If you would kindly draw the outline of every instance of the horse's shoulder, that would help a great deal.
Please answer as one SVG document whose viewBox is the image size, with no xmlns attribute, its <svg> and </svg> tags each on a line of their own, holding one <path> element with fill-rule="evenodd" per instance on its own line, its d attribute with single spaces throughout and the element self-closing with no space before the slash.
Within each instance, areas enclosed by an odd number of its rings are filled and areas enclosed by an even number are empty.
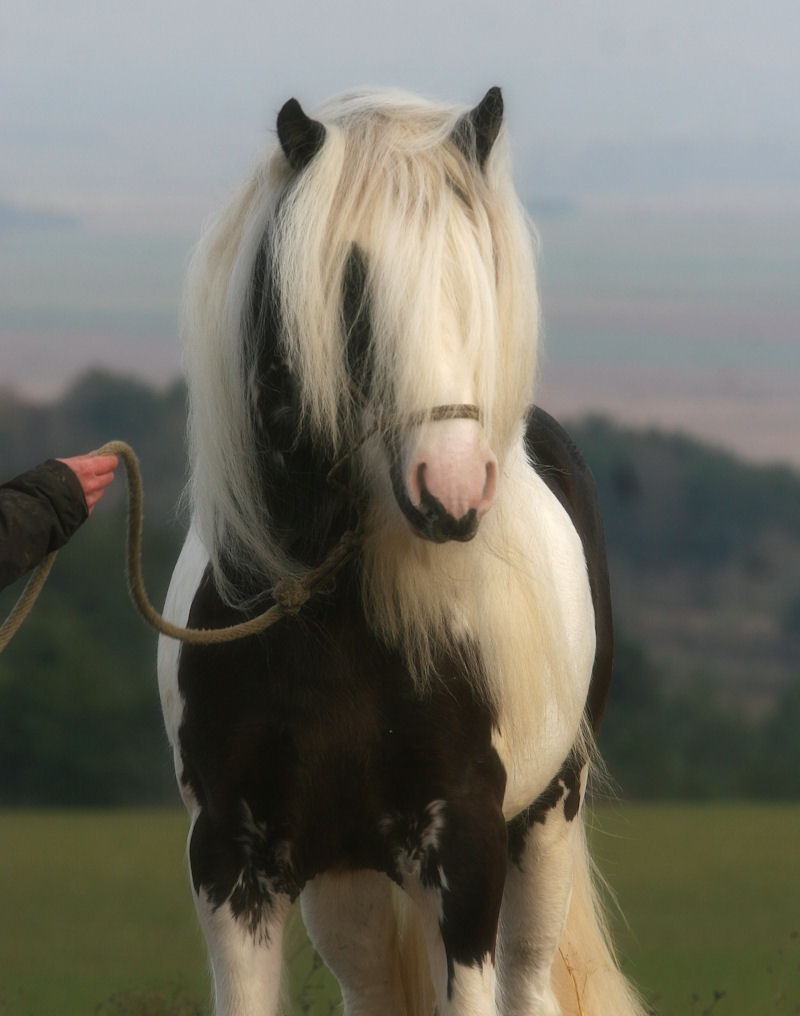
<svg viewBox="0 0 800 1016">
<path fill-rule="evenodd" d="M 533 406 L 526 417 L 525 446 L 528 459 L 532 467 L 562 504 L 584 542 L 596 536 L 596 531 L 600 523 L 600 511 L 596 485 L 590 469 L 574 441 L 566 430 L 554 417 L 538 406 Z"/>
</svg>

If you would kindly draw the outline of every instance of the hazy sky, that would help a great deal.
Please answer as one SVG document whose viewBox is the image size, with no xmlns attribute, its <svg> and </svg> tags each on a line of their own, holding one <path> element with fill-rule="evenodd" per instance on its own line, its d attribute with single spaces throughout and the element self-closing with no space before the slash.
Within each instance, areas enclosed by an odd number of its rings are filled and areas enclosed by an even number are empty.
<svg viewBox="0 0 800 1016">
<path fill-rule="evenodd" d="M 184 263 L 203 222 L 244 175 L 272 131 L 279 106 L 293 94 L 309 109 L 332 93 L 363 85 L 395 85 L 442 100 L 474 104 L 493 83 L 504 88 L 519 188 L 542 232 L 542 296 L 547 330 L 543 404 L 572 412 L 596 407 L 625 418 L 684 426 L 762 457 L 800 457 L 800 28 L 799 0 L 481 0 L 336 0 L 332 2 L 221 0 L 4 0 L 0 8 L 0 381 L 30 394 L 50 395 L 94 363 L 164 381 L 178 372 L 177 316 Z"/>
<path fill-rule="evenodd" d="M 800 179 L 800 11 L 796 0 L 605 0 L 563 3 L 516 0 L 337 0 L 332 3 L 169 0 L 3 0 L 0 25 L 0 200 L 67 209 L 111 229 L 136 221 L 153 229 L 191 228 L 200 210 L 237 180 L 273 125 L 276 111 L 292 93 L 310 106 L 337 91 L 365 84 L 398 85 L 439 99 L 476 102 L 490 84 L 501 84 L 505 92 L 523 191 L 543 195 L 601 192 L 686 194 L 790 188 Z"/>
</svg>

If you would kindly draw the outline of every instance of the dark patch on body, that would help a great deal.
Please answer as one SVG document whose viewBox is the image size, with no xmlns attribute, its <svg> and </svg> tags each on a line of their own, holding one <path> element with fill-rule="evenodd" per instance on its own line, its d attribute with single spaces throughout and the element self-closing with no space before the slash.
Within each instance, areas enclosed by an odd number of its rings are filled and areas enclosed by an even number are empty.
<svg viewBox="0 0 800 1016">
<path fill-rule="evenodd" d="M 571 822 L 578 816 L 582 800 L 581 785 L 581 773 L 587 760 L 574 750 L 545 790 L 531 805 L 516 816 L 508 825 L 508 849 L 510 861 L 518 867 L 522 865 L 528 835 L 534 824 L 544 824 L 555 809 L 562 807 L 565 821 Z"/>
<path fill-rule="evenodd" d="M 437 675 L 427 696 L 418 695 L 399 653 L 381 644 L 369 630 L 361 610 L 357 576 L 353 568 L 340 575 L 335 595 L 313 599 L 298 616 L 287 618 L 264 634 L 224 646 L 182 648 L 178 680 L 186 708 L 179 736 L 185 782 L 202 808 L 192 836 L 190 852 L 195 890 L 204 889 L 215 906 L 229 900 L 235 914 L 254 929 L 277 891 L 294 898 L 311 877 L 334 869 L 375 869 L 402 884 L 405 876 L 397 861 L 402 852 L 420 853 L 422 878 L 431 887 L 439 884 L 439 868 L 445 873 L 443 939 L 453 962 L 477 962 L 493 945 L 505 871 L 506 842 L 502 808 L 506 772 L 491 744 L 495 716 L 475 689 L 461 653 L 442 653 L 437 661 Z M 190 613 L 189 626 L 218 626 L 241 617 L 221 602 L 208 572 L 199 588 Z M 423 843 L 431 801 L 445 801 L 443 826 L 434 855 Z M 254 843 L 251 829 L 261 830 Z"/>
</svg>

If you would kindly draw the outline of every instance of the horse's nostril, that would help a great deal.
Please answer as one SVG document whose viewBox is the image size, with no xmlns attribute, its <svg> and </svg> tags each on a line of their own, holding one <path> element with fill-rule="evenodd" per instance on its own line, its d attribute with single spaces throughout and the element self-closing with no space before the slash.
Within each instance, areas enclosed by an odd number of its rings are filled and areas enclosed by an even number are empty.
<svg viewBox="0 0 800 1016">
<path fill-rule="evenodd" d="M 420 505 L 427 490 L 427 485 L 425 481 L 426 463 L 422 462 L 417 466 L 416 470 L 411 470 L 408 478 L 409 494 L 412 503 L 416 505 Z"/>
<path fill-rule="evenodd" d="M 483 515 L 492 504 L 496 492 L 497 482 L 497 461 L 493 457 L 486 464 L 485 482 L 480 503 L 477 510 L 479 517 Z"/>
</svg>

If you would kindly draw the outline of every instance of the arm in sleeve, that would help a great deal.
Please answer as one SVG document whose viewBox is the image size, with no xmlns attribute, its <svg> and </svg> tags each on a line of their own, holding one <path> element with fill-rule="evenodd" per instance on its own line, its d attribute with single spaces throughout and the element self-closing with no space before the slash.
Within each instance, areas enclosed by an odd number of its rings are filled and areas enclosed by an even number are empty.
<svg viewBox="0 0 800 1016">
<path fill-rule="evenodd" d="M 0 588 L 4 587 L 38 564 L 47 554 L 62 547 L 88 516 L 86 501 L 79 481 L 70 468 L 61 462 L 52 459 L 0 486 Z"/>
</svg>

